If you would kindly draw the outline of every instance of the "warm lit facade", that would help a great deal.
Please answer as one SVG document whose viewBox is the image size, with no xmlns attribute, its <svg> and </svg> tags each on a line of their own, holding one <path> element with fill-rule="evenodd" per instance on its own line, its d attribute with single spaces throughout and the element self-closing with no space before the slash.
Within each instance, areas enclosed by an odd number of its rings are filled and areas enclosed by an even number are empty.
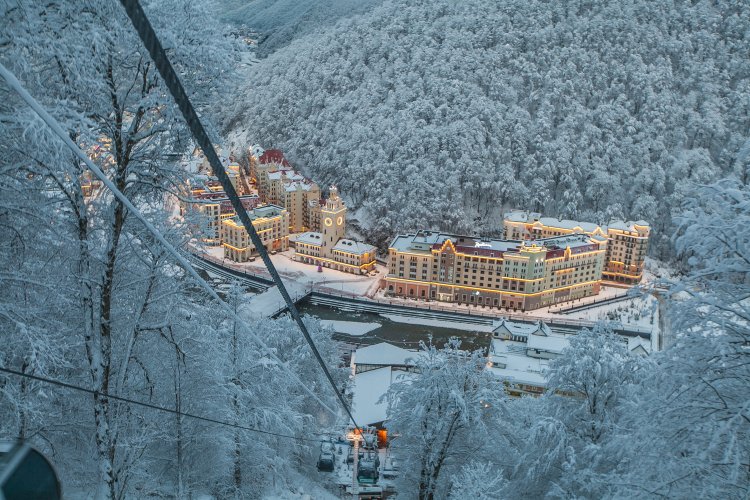
<svg viewBox="0 0 750 500">
<path fill-rule="evenodd" d="M 199 216 L 196 229 L 200 234 L 201 241 L 210 245 L 221 245 L 221 221 L 236 215 L 231 202 L 224 191 L 217 189 L 214 182 L 207 182 L 203 186 L 190 189 L 190 197 L 193 203 L 180 203 L 183 215 L 189 210 L 195 211 Z M 246 210 L 251 210 L 258 205 L 258 195 L 246 195 L 238 197 Z"/>
<path fill-rule="evenodd" d="M 513 240 L 533 240 L 573 234 L 597 235 L 608 239 L 606 263 L 603 273 L 604 280 L 627 284 L 638 284 L 643 274 L 650 230 L 649 224 L 644 221 L 614 221 L 605 227 L 590 223 L 545 217 L 538 213 L 522 211 L 512 211 L 504 215 L 504 237 Z"/>
<path fill-rule="evenodd" d="M 319 230 L 319 225 L 312 225 L 320 219 L 310 212 L 318 209 L 321 192 L 319 186 L 293 169 L 281 151 L 273 149 L 264 150 L 258 146 L 253 146 L 248 152 L 248 160 L 250 167 L 250 175 L 255 181 L 259 198 L 261 203 L 277 205 L 287 209 L 290 214 L 290 233 Z"/>
<path fill-rule="evenodd" d="M 250 155 L 249 160 L 251 178 L 255 181 L 260 199 L 262 203 L 271 203 L 272 194 L 269 174 L 273 172 L 277 172 L 281 170 L 293 171 L 291 166 L 280 150 L 273 149 L 264 150 L 260 156 Z"/>
<path fill-rule="evenodd" d="M 374 246 L 344 238 L 346 218 L 346 208 L 335 187 L 331 187 L 329 196 L 324 206 L 320 207 L 320 212 L 321 227 L 320 232 L 311 231 L 300 234 L 295 239 L 295 251 L 294 260 L 310 264 L 358 274 L 364 274 L 375 269 L 375 258 L 376 250 Z"/>
<path fill-rule="evenodd" d="M 279 205 L 287 209 L 290 213 L 290 232 L 294 233 L 312 230 L 319 230 L 319 226 L 312 226 L 308 224 L 311 218 L 309 214 L 310 208 L 310 201 L 314 200 L 318 204 L 321 195 L 320 190 L 317 184 L 308 180 L 303 179 L 286 183 L 282 186 L 282 190 L 280 196 Z"/>
<path fill-rule="evenodd" d="M 420 230 L 417 234 L 398 235 L 389 247 L 389 272 L 384 281 L 386 293 L 394 296 L 428 300 L 436 300 L 519 310 L 530 310 L 584 297 L 599 293 L 608 239 L 600 236 L 574 235 L 544 239 L 531 243 L 491 239 L 485 240 Z"/>
<path fill-rule="evenodd" d="M 289 213 L 283 208 L 275 205 L 264 205 L 247 212 L 267 251 L 285 251 L 288 247 Z M 256 252 L 255 245 L 251 242 L 248 233 L 237 216 L 222 220 L 221 231 L 222 245 L 224 249 L 224 258 L 238 262 L 247 262 Z"/>
</svg>

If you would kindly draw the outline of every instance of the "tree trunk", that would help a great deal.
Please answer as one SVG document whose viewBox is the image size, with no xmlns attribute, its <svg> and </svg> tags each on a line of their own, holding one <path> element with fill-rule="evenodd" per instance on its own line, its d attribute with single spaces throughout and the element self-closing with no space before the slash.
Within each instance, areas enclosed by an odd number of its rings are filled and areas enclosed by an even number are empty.
<svg viewBox="0 0 750 500">
<path fill-rule="evenodd" d="M 183 474 L 184 460 L 182 451 L 183 449 L 183 438 L 181 408 L 181 385 L 179 359 L 179 351 L 175 345 L 175 371 L 174 384 L 175 396 L 176 422 L 176 438 L 177 472 L 177 499 L 185 498 Z"/>
</svg>

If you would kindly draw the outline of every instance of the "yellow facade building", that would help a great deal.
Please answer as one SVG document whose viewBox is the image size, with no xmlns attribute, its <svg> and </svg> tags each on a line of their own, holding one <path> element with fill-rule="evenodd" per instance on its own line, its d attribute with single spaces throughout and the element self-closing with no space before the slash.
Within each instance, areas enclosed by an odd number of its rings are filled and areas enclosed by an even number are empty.
<svg viewBox="0 0 750 500">
<path fill-rule="evenodd" d="M 221 224 L 222 220 L 235 216 L 236 214 L 229 199 L 224 191 L 216 188 L 213 181 L 197 185 L 189 190 L 190 201 L 180 201 L 181 215 L 195 214 L 199 217 L 192 220 L 196 233 L 202 242 L 211 245 L 221 245 Z M 246 210 L 251 210 L 258 205 L 258 195 L 243 195 L 238 197 Z"/>
<path fill-rule="evenodd" d="M 639 283 L 643 275 L 650 231 L 650 225 L 644 221 L 614 221 L 604 227 L 591 223 L 545 217 L 538 213 L 523 211 L 512 211 L 504 215 L 504 235 L 506 239 L 527 241 L 573 234 L 582 234 L 607 238 L 608 242 L 605 268 L 603 272 L 603 278 L 608 281 L 631 285 Z"/>
<path fill-rule="evenodd" d="M 584 297 L 599 293 L 608 239 L 595 235 L 571 235 L 545 239 L 530 243 L 492 239 L 480 239 L 420 230 L 417 234 L 398 235 L 389 246 L 389 272 L 383 282 L 387 295 L 426 300 L 435 300 L 518 310 L 530 310 Z"/>
<path fill-rule="evenodd" d="M 346 207 L 338 194 L 336 187 L 331 187 L 329 197 L 326 201 L 325 205 L 319 208 L 321 231 L 309 231 L 298 235 L 295 239 L 295 251 L 294 260 L 310 264 L 358 274 L 364 274 L 375 269 L 375 262 L 376 248 L 368 244 L 344 238 L 346 218 Z"/>
<path fill-rule="evenodd" d="M 290 233 L 309 231 L 317 231 L 321 228 L 316 224 L 319 220 L 319 214 L 314 212 L 318 211 L 321 191 L 317 184 L 293 169 L 281 151 L 273 149 L 264 150 L 258 146 L 252 146 L 248 152 L 248 158 L 250 174 L 256 185 L 259 198 L 261 203 L 278 205 L 288 210 L 290 217 Z"/>
<path fill-rule="evenodd" d="M 289 214 L 284 208 L 274 205 L 264 205 L 251 210 L 248 214 L 267 251 L 283 251 L 288 248 L 289 226 Z M 224 251 L 224 258 L 237 262 L 247 262 L 256 252 L 256 248 L 237 216 L 222 220 L 221 234 Z"/>
</svg>

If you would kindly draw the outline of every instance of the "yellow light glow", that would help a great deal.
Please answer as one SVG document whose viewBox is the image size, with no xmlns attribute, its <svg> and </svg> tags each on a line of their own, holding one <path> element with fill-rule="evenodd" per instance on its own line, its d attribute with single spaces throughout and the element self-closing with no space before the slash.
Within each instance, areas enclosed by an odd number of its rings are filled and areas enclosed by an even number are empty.
<svg viewBox="0 0 750 500">
<path fill-rule="evenodd" d="M 376 260 L 361 265 L 351 264 L 317 256 L 309 254 L 306 254 L 302 252 L 296 251 L 295 253 L 298 255 L 315 259 L 322 261 L 333 263 L 350 267 L 354 267 L 362 269 L 366 267 L 373 266 L 376 262 Z"/>
<path fill-rule="evenodd" d="M 495 289 L 475 287 L 456 284 L 444 283 L 428 281 L 423 281 L 397 277 L 386 276 L 385 280 L 397 282 L 414 283 L 423 285 L 440 286 L 449 286 L 454 288 L 495 293 L 501 293 L 516 296 L 536 296 L 558 291 L 601 283 L 601 280 L 596 280 L 578 283 L 560 287 L 549 288 L 539 292 L 531 293 L 516 292 L 500 289 Z"/>
</svg>

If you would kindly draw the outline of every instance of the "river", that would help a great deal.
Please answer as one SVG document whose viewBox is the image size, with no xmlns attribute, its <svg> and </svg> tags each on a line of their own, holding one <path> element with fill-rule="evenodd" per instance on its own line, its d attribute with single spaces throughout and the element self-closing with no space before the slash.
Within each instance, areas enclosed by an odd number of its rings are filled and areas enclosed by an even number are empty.
<svg viewBox="0 0 750 500">
<path fill-rule="evenodd" d="M 313 316 L 325 320 L 371 323 L 377 323 L 381 326 L 365 334 L 356 336 L 339 333 L 334 334 L 333 339 L 349 344 L 372 344 L 380 342 L 388 342 L 406 348 L 417 348 L 420 341 L 428 342 L 431 334 L 433 343 L 441 348 L 450 337 L 457 337 L 461 340 L 463 348 L 470 349 L 485 348 L 489 346 L 490 336 L 489 332 L 474 331 L 444 327 L 419 325 L 393 321 L 376 313 L 343 311 L 324 305 L 313 305 L 306 298 L 297 306 L 302 314 Z"/>
</svg>

